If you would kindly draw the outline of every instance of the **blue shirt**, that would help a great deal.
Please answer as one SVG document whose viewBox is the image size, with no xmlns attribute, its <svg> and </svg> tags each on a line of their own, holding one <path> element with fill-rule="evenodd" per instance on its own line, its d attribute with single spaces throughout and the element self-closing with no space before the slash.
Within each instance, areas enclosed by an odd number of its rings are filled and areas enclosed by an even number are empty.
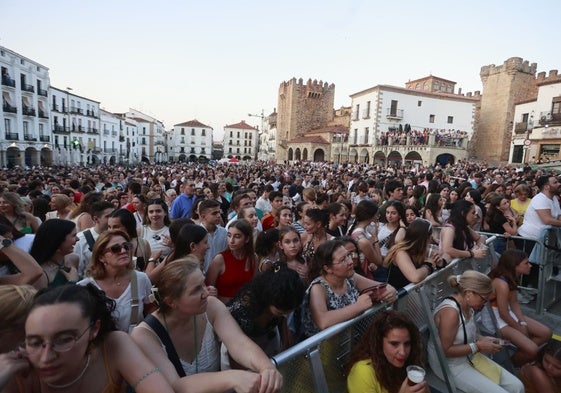
<svg viewBox="0 0 561 393">
<path fill-rule="evenodd" d="M 192 207 L 197 197 L 194 195 L 189 196 L 183 193 L 177 197 L 173 202 L 170 211 L 170 218 L 174 219 L 183 218 L 191 218 L 191 213 Z"/>
</svg>

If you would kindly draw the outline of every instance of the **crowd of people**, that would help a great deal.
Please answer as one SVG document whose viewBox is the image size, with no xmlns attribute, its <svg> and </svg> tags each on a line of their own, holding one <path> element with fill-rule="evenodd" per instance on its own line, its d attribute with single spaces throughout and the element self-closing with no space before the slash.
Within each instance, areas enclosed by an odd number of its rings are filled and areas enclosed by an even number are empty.
<svg viewBox="0 0 561 393">
<path fill-rule="evenodd" d="M 502 349 L 492 338 L 477 336 L 473 314 L 490 301 L 502 336 L 518 347 L 513 357 L 523 382 L 539 381 L 538 391 L 559 391 L 561 355 L 550 328 L 522 314 L 516 289 L 521 275 L 531 275 L 530 249 L 519 249 L 510 236 L 538 237 L 544 225 L 561 226 L 560 188 L 556 174 L 509 166 L 491 167 L 481 162 L 460 161 L 456 165 L 423 167 L 373 167 L 368 165 L 296 162 L 289 165 L 258 162 L 231 164 L 174 163 L 133 167 L 38 168 L 3 171 L 0 180 L 0 390 L 36 392 L 64 391 L 119 392 L 126 385 L 137 392 L 160 391 L 272 392 L 280 390 L 284 380 L 268 358 L 326 328 L 355 317 L 379 302 L 393 303 L 400 288 L 421 281 L 454 258 L 481 258 L 488 252 L 482 232 L 499 233 L 499 265 L 487 276 L 469 271 L 448 281 L 458 293 L 437 307 L 434 317 L 451 370 L 468 382 L 460 387 L 468 392 L 500 391 L 521 392 L 525 389 L 518 377 L 502 369 L 496 382 L 471 367 L 471 358 L 480 352 L 488 355 Z M 404 367 L 422 363 L 419 332 L 407 315 L 390 311 L 379 314 L 351 359 L 348 382 L 349 392 L 428 392 L 427 384 L 408 381 Z M 434 351 L 429 348 L 429 364 L 434 363 Z"/>
</svg>

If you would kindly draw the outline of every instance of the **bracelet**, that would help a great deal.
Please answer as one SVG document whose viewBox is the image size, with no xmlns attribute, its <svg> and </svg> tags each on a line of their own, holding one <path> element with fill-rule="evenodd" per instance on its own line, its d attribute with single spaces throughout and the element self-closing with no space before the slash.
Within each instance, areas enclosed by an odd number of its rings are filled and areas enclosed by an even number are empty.
<svg viewBox="0 0 561 393">
<path fill-rule="evenodd" d="M 472 250 L 468 250 L 470 257 L 470 258 L 474 258 L 474 254 Z"/>
<path fill-rule="evenodd" d="M 471 350 L 471 354 L 474 354 L 478 352 L 478 348 L 476 343 L 470 343 L 468 344 Z"/>
<path fill-rule="evenodd" d="M 519 324 L 522 326 L 528 326 L 528 323 L 525 321 L 519 321 Z"/>
<path fill-rule="evenodd" d="M 158 372 L 161 372 L 160 368 L 157 367 L 149 371 L 145 374 L 133 385 L 133 389 L 136 390 L 137 387 L 140 383 L 151 375 Z"/>
<path fill-rule="evenodd" d="M 429 275 L 433 273 L 435 269 L 434 269 L 433 265 L 428 262 L 423 262 L 422 265 L 423 266 L 427 267 L 429 272 Z"/>
</svg>

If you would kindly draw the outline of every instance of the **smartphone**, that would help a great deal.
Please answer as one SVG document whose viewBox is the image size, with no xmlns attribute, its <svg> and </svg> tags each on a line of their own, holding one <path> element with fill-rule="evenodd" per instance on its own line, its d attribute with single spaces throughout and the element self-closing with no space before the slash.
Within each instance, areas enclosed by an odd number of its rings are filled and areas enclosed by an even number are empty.
<svg viewBox="0 0 561 393">
<path fill-rule="evenodd" d="M 375 292 L 383 290 L 387 285 L 386 283 L 383 283 L 369 287 L 366 288 L 361 291 L 360 294 L 362 294 L 370 292 Z"/>
</svg>

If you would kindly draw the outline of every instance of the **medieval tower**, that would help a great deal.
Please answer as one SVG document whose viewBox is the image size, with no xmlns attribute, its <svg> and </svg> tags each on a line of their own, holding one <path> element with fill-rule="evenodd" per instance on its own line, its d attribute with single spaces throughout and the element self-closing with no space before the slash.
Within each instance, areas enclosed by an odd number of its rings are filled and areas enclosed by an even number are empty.
<svg viewBox="0 0 561 393">
<path fill-rule="evenodd" d="M 500 66 L 490 65 L 482 67 L 480 72 L 483 88 L 479 118 L 479 125 L 471 143 L 471 153 L 477 158 L 492 161 L 508 161 L 514 115 L 514 108 L 516 103 L 536 97 L 537 89 L 535 75 L 537 67 L 536 63 L 531 64 L 518 57 L 511 57 Z"/>
<path fill-rule="evenodd" d="M 292 79 L 281 83 L 279 88 L 278 99 L 277 129 L 276 138 L 276 161 L 282 161 L 287 159 L 287 143 L 291 140 L 299 136 L 304 136 L 307 131 L 327 126 L 333 119 L 333 115 L 335 85 L 320 81 L 309 79 L 304 85 L 302 77 L 299 79 L 293 78 Z"/>
</svg>

